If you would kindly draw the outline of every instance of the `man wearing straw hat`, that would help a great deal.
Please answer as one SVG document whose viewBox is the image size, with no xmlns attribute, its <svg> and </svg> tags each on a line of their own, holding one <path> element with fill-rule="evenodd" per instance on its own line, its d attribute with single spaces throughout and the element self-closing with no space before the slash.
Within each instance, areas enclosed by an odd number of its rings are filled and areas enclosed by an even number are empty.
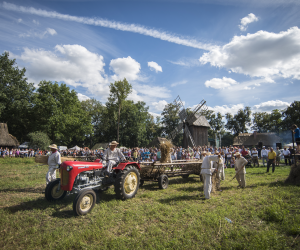
<svg viewBox="0 0 300 250">
<path fill-rule="evenodd" d="M 211 176 L 212 178 L 212 173 L 217 170 L 214 168 L 212 168 L 212 162 L 215 161 L 219 161 L 220 155 L 211 155 L 211 153 L 209 152 L 203 151 L 202 154 L 204 157 L 202 165 L 200 174 L 202 175 L 204 187 L 203 186 L 205 197 L 205 199 L 210 199 L 210 195 L 212 188 L 212 181 Z"/>
<path fill-rule="evenodd" d="M 116 141 L 112 141 L 109 145 L 109 147 L 105 150 L 103 158 L 104 162 L 103 162 L 105 165 L 105 162 L 107 167 L 106 172 L 107 172 L 106 176 L 109 177 L 109 176 L 112 171 L 112 167 L 117 164 L 120 160 L 123 161 L 127 160 L 119 148 L 117 148 L 118 143 Z"/>
<path fill-rule="evenodd" d="M 248 161 L 243 157 L 241 155 L 238 151 L 235 155 L 236 156 L 236 160 L 234 164 L 236 172 L 236 176 L 235 176 L 239 184 L 238 188 L 239 187 L 245 188 L 246 187 L 245 174 L 246 174 L 245 165 L 246 165 Z"/>
<path fill-rule="evenodd" d="M 51 151 L 51 153 L 48 158 L 48 163 L 49 167 L 48 171 L 46 175 L 46 184 L 47 184 L 52 181 L 56 180 L 56 170 L 61 163 L 61 156 L 59 152 L 58 153 L 57 145 L 55 144 L 51 144 L 49 147 Z"/>
</svg>

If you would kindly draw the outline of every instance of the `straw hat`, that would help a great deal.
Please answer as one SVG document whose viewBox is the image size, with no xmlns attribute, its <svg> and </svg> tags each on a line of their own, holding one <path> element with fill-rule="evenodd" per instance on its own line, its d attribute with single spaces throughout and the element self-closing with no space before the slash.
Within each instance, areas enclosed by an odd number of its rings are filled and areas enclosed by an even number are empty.
<svg viewBox="0 0 300 250">
<path fill-rule="evenodd" d="M 58 150 L 56 149 L 58 149 L 56 144 L 52 144 L 48 147 L 51 148 Z"/>
<path fill-rule="evenodd" d="M 108 145 L 117 145 L 120 144 L 115 141 L 113 141 Z"/>
<path fill-rule="evenodd" d="M 207 156 L 211 155 L 211 152 L 207 152 L 206 154 Z"/>
<path fill-rule="evenodd" d="M 236 156 L 240 156 L 241 155 L 238 151 L 235 155 Z"/>
</svg>

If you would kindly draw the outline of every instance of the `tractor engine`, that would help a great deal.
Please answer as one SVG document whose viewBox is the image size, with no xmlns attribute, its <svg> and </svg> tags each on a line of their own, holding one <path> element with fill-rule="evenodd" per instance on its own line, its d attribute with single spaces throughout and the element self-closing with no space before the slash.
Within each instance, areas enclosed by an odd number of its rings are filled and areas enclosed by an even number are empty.
<svg viewBox="0 0 300 250">
<path fill-rule="evenodd" d="M 102 184 L 103 177 L 101 177 L 101 171 L 99 170 L 92 170 L 90 171 L 85 171 L 78 174 L 75 179 L 74 183 L 73 188 L 79 190 L 83 189 L 87 187 L 91 188 L 95 188 L 101 186 Z"/>
</svg>

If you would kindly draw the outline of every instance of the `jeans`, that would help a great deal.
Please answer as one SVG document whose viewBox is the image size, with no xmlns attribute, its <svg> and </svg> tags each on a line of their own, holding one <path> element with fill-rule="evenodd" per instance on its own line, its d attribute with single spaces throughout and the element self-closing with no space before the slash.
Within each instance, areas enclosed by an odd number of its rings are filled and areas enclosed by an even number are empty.
<svg viewBox="0 0 300 250">
<path fill-rule="evenodd" d="M 265 165 L 265 160 L 267 164 L 267 156 L 262 156 L 263 164 L 264 167 Z"/>
</svg>

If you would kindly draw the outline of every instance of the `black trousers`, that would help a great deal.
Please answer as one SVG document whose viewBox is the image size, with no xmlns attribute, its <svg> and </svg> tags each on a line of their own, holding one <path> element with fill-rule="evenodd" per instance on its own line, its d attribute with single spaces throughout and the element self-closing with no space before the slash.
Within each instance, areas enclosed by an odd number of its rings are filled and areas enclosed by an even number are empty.
<svg viewBox="0 0 300 250">
<path fill-rule="evenodd" d="M 267 163 L 267 172 L 269 172 L 269 168 L 271 164 L 272 166 L 272 172 L 276 171 L 275 170 L 275 166 L 274 159 L 269 159 Z"/>
</svg>

